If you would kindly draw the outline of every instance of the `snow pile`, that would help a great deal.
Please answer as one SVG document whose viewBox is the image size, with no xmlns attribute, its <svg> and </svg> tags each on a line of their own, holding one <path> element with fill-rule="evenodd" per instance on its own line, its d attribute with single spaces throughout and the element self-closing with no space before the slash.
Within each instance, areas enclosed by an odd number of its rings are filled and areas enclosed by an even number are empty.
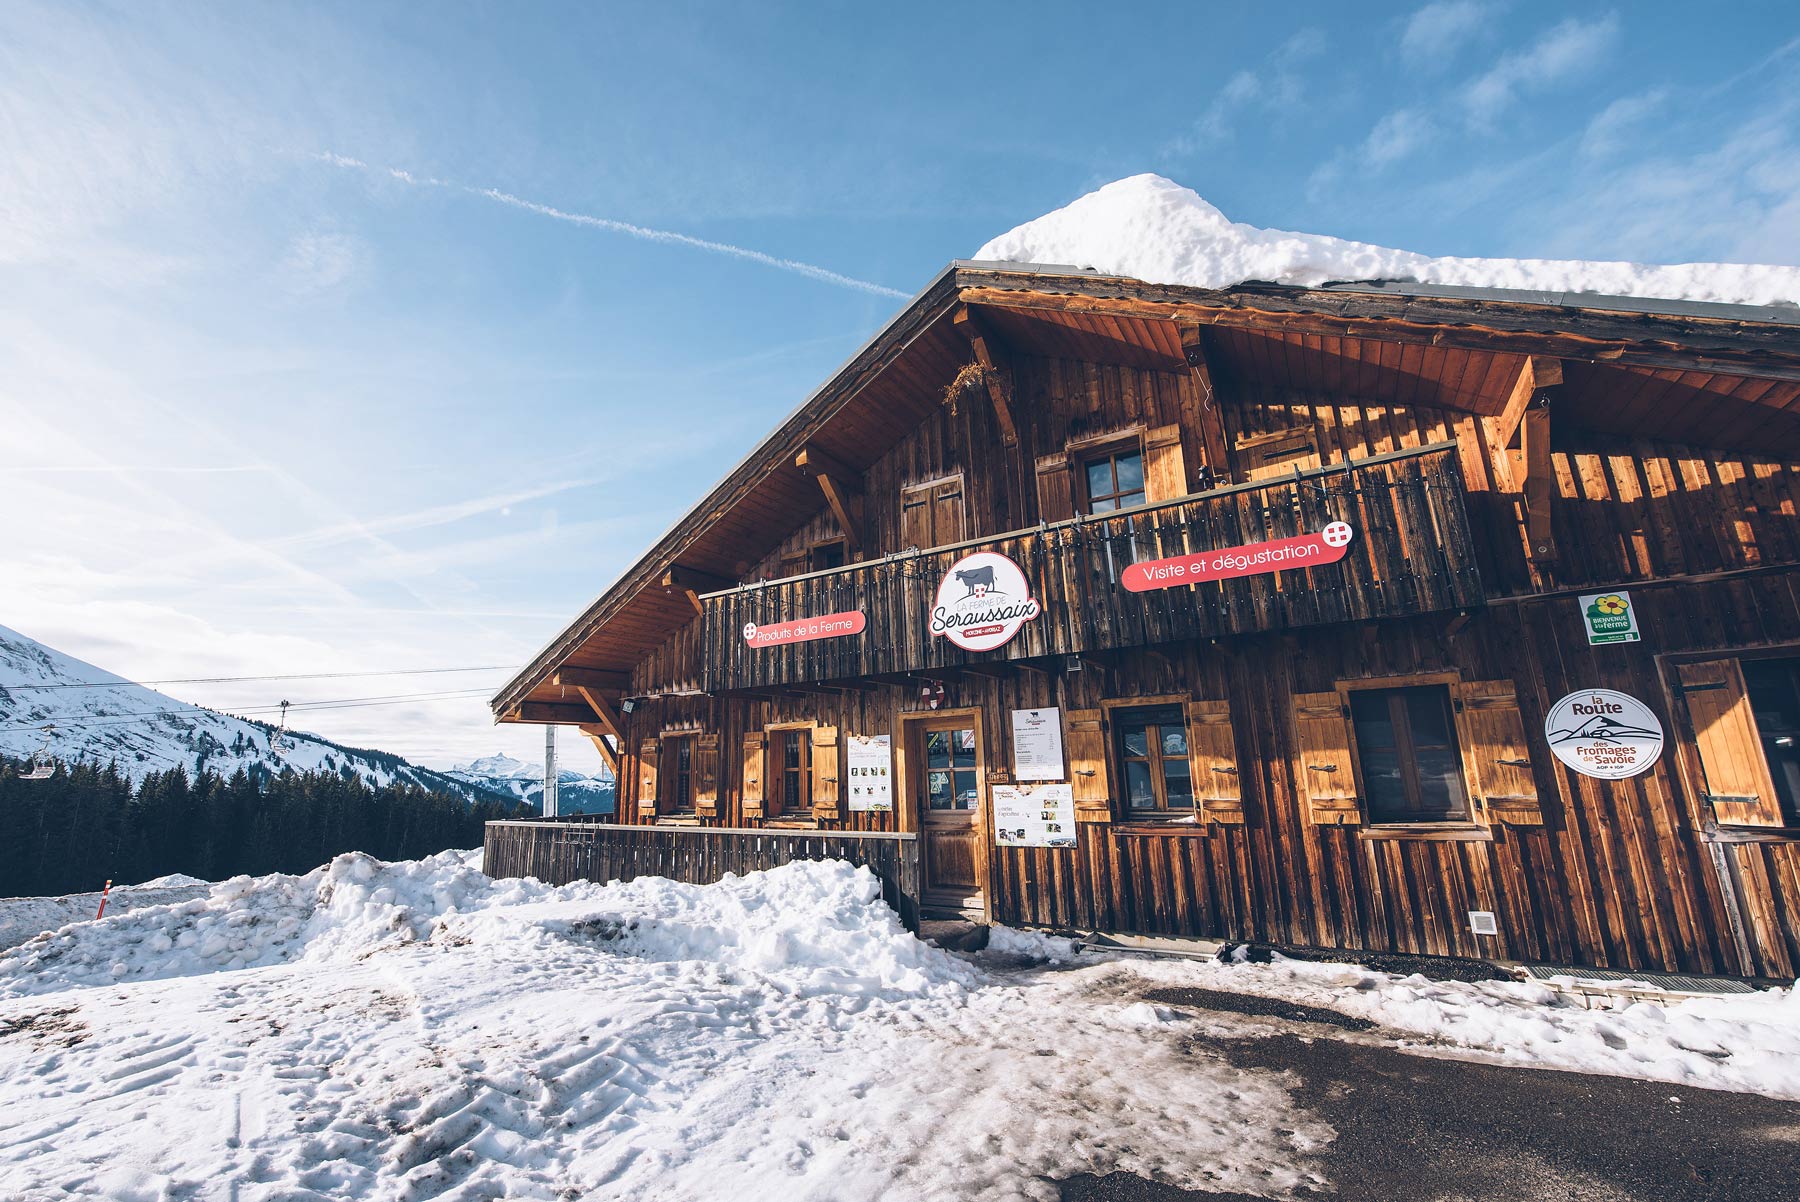
<svg viewBox="0 0 1800 1202">
<path fill-rule="evenodd" d="M 0 898 L 0 951 L 16 946 L 40 934 L 92 919 L 98 913 L 102 894 L 94 892 L 58 896 Z M 211 887 L 208 883 L 184 874 L 176 873 L 137 885 L 113 887 L 107 898 L 107 915 L 114 918 L 128 912 L 185 901 L 205 894 Z"/>
<path fill-rule="evenodd" d="M 201 901 L 73 928 L 0 960 L 0 988 L 43 996 L 0 998 L 0 1197 L 236 1198 L 297 1199 L 489 1198 L 678 1199 L 1056 1199 L 1056 1180 L 1077 1173 L 1134 1172 L 1181 1187 L 1282 1197 L 1326 1184 L 1314 1158 L 1334 1133 L 1293 1103 L 1289 1075 L 1236 1067 L 1220 1052 L 1183 1043 L 1184 1024 L 1149 1007 L 1157 1025 L 1132 1025 L 1128 1001 L 1082 968 L 1004 977 L 911 938 L 878 900 L 872 876 L 842 863 L 798 864 L 701 888 L 657 880 L 552 888 L 533 881 L 487 881 L 457 852 L 408 865 L 344 856 L 312 875 L 226 882 Z"/>
<path fill-rule="evenodd" d="M 1546 986 L 1537 983 L 1435 981 L 1420 975 L 1401 977 L 1353 965 L 1305 962 L 1277 956 L 1272 964 L 1144 965 L 1141 971 L 1157 979 L 1298 1001 L 1370 1020 L 1423 1041 L 1423 1050 L 1461 1049 L 1509 1063 L 1631 1077 L 1800 1100 L 1800 987 L 1657 1003 L 1641 1002 L 1619 1010 L 1587 1010 Z"/>
<path fill-rule="evenodd" d="M 352 960 L 413 943 L 545 942 L 572 938 L 596 941 L 614 953 L 663 962 L 698 961 L 753 973 L 782 973 L 783 986 L 797 996 L 920 993 L 946 983 L 968 983 L 974 974 L 964 963 L 912 939 L 880 899 L 880 884 L 870 872 L 844 863 L 796 864 L 701 888 L 652 877 L 606 887 L 582 882 L 555 889 L 530 879 L 489 880 L 476 865 L 480 853 L 452 851 L 414 862 L 386 863 L 351 852 L 304 876 L 239 877 L 211 887 L 206 896 L 82 922 L 37 938 L 0 957 L 0 997 L 43 994 L 78 988 L 283 964 Z"/>
<path fill-rule="evenodd" d="M 1190 189 L 1158 175 L 1143 174 L 1116 181 L 992 240 L 974 254 L 977 260 L 1070 265 L 1154 283 L 1218 289 L 1253 280 L 1312 287 L 1335 281 L 1393 280 L 1449 285 L 1763 305 L 1800 303 L 1800 267 L 1709 263 L 1663 265 L 1567 260 L 1437 257 L 1320 235 L 1265 229 L 1233 221 Z"/>
</svg>

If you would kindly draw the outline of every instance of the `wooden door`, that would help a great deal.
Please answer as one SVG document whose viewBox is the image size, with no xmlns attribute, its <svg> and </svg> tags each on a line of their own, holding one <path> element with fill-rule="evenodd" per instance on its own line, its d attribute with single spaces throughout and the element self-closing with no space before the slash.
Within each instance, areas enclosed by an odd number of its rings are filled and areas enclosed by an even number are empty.
<svg viewBox="0 0 1800 1202">
<path fill-rule="evenodd" d="M 920 767 L 910 783 L 915 793 L 921 846 L 923 903 L 927 908 L 983 912 L 987 865 L 984 761 L 979 714 L 972 713 L 913 722 L 911 759 Z"/>
</svg>

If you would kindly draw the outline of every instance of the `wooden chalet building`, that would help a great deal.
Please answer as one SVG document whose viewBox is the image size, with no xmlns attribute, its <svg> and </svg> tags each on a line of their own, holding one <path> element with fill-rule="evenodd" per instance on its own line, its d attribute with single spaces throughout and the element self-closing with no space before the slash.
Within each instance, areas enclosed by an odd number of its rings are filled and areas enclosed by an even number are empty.
<svg viewBox="0 0 1800 1202">
<path fill-rule="evenodd" d="M 959 261 L 949 266 L 492 700 L 499 721 L 570 724 L 594 738 L 621 781 L 618 824 L 500 823 L 488 834 L 492 870 L 560 877 L 630 875 L 645 855 L 690 880 L 803 855 L 853 854 L 889 877 L 890 897 L 1012 924 L 1673 971 L 1793 977 L 1800 955 L 1800 310 L 1402 285 L 1167 287 L 1058 267 Z"/>
</svg>

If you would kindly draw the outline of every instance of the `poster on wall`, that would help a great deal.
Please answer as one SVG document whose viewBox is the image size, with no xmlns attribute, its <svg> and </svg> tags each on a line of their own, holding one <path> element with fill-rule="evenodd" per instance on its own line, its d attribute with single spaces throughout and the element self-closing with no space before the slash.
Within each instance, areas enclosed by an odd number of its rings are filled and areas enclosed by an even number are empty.
<svg viewBox="0 0 1800 1202">
<path fill-rule="evenodd" d="M 1637 775 L 1651 767 L 1661 755 L 1664 739 L 1662 727 L 1653 710 L 1632 696 L 1605 688 L 1570 693 L 1548 708 L 1543 729 L 1550 748 L 1559 761 L 1585 776 L 1616 781 Z"/>
<path fill-rule="evenodd" d="M 1060 708 L 1012 710 L 1014 774 L 1017 781 L 1059 781 L 1065 779 Z"/>
<path fill-rule="evenodd" d="M 1076 843 L 1072 784 L 1000 785 L 991 786 L 996 842 L 1002 846 L 1073 847 Z"/>
<path fill-rule="evenodd" d="M 1637 642 L 1641 640 L 1635 613 L 1628 591 L 1617 590 L 1607 593 L 1581 595 L 1578 599 L 1590 645 Z"/>
<path fill-rule="evenodd" d="M 854 811 L 887 812 L 892 810 L 892 770 L 891 739 L 890 735 L 851 735 L 846 740 L 846 766 L 848 773 L 849 810 Z"/>
</svg>

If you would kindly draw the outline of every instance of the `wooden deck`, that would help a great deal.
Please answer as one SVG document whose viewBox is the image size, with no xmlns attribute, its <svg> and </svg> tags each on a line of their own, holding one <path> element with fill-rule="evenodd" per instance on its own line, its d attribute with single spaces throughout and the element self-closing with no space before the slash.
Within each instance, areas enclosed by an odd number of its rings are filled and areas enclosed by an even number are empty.
<svg viewBox="0 0 1800 1202">
<path fill-rule="evenodd" d="M 869 869 L 881 880 L 883 897 L 911 931 L 918 928 L 919 864 L 916 835 L 909 833 L 659 826 L 623 826 L 609 823 L 550 820 L 488 822 L 485 837 L 485 872 L 491 877 L 533 877 L 555 886 L 576 881 L 627 881 L 643 876 L 657 876 L 692 884 L 712 884 L 728 873 L 740 875 L 797 861 L 843 860 Z"/>
<path fill-rule="evenodd" d="M 740 587 L 704 596 L 698 653 L 702 691 L 714 692 L 960 666 L 971 661 L 1017 660 L 1459 609 L 1483 603 L 1485 596 L 1475 563 L 1459 459 L 1452 445 L 1442 444 L 1270 481 L 1215 490 L 1172 502 L 888 557 L 838 569 Z M 1002 649 L 974 656 L 927 632 L 935 588 L 953 563 L 975 548 L 1006 554 L 1023 568 L 1043 612 Z M 1145 592 L 1124 589 L 1119 576 L 1129 564 L 1316 533 L 1339 519 L 1357 530 L 1348 555 L 1338 563 Z M 867 618 L 862 634 L 761 648 L 746 643 L 744 628 L 860 610 Z"/>
</svg>

